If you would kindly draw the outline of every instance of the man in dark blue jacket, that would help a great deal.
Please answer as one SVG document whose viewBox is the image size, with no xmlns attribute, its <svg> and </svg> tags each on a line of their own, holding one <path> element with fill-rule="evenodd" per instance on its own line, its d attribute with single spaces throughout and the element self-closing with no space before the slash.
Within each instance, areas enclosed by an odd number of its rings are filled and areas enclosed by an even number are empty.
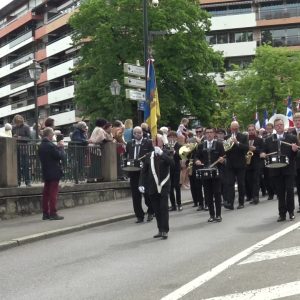
<svg viewBox="0 0 300 300">
<path fill-rule="evenodd" d="M 59 181 L 63 175 L 61 163 L 65 155 L 64 149 L 64 145 L 63 141 L 58 142 L 56 146 L 52 141 L 54 134 L 53 128 L 47 127 L 43 131 L 43 138 L 40 146 L 38 151 L 41 163 L 43 179 L 44 179 L 43 200 L 43 220 L 61 220 L 64 218 L 58 215 L 56 207 L 57 203 L 58 191 L 59 185 Z"/>
</svg>

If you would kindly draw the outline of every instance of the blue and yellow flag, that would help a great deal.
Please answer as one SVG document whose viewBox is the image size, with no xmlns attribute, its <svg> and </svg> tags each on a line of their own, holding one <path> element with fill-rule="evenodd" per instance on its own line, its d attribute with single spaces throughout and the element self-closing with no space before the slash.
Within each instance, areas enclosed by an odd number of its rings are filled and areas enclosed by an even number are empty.
<svg viewBox="0 0 300 300">
<path fill-rule="evenodd" d="M 147 64 L 147 71 L 146 94 L 146 100 L 144 114 L 144 120 L 149 126 L 149 130 L 150 128 L 152 138 L 157 136 L 157 121 L 159 120 L 160 116 L 160 110 L 156 80 L 154 66 L 153 61 L 152 59 L 148 59 Z"/>
</svg>

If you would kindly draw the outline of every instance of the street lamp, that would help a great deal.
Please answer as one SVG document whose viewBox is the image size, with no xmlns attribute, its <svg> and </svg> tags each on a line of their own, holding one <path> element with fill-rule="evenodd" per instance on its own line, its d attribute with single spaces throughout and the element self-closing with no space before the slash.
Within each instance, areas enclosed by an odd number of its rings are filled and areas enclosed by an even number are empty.
<svg viewBox="0 0 300 300">
<path fill-rule="evenodd" d="M 36 140 L 40 139 L 39 138 L 38 129 L 38 115 L 39 117 L 37 98 L 37 81 L 39 80 L 42 70 L 42 69 L 39 63 L 35 60 L 32 61 L 34 62 L 30 65 L 29 65 L 28 69 L 30 77 L 34 82 L 34 92 L 35 110 L 35 115 L 36 133 Z"/>
<path fill-rule="evenodd" d="M 120 94 L 121 89 L 121 85 L 119 83 L 117 79 L 113 79 L 113 80 L 110 85 L 110 90 L 113 97 L 114 95 L 114 117 L 115 121 L 117 118 L 116 109 L 117 111 L 116 100 L 117 96 L 121 95 Z"/>
</svg>

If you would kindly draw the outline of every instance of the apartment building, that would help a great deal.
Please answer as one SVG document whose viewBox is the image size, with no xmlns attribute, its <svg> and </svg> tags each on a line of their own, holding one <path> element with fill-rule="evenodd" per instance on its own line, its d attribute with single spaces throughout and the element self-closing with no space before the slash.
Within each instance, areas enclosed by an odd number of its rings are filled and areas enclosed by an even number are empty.
<svg viewBox="0 0 300 300">
<path fill-rule="evenodd" d="M 210 13 L 212 22 L 211 31 L 207 36 L 207 40 L 212 46 L 216 50 L 222 51 L 225 59 L 225 68 L 230 73 L 233 65 L 238 65 L 245 68 L 253 59 L 255 55 L 256 48 L 265 43 L 270 43 L 275 47 L 288 47 L 300 49 L 300 0 L 246 0 L 242 1 L 234 0 L 200 0 L 201 7 Z M 224 85 L 224 80 L 218 75 L 216 79 L 219 86 Z"/>
<path fill-rule="evenodd" d="M 34 83 L 29 77 L 28 66 L 36 59 L 42 67 L 42 75 L 37 83 L 38 89 L 39 122 L 41 123 L 48 117 L 55 119 L 55 123 L 65 134 L 69 132 L 71 125 L 78 120 L 74 104 L 74 82 L 72 78 L 72 69 L 76 63 L 78 50 L 72 47 L 71 34 L 71 29 L 68 23 L 69 18 L 79 7 L 79 0 L 14 0 L 0 10 L 0 128 L 7 122 L 11 123 L 14 115 L 22 114 L 29 125 L 35 123 Z"/>
</svg>

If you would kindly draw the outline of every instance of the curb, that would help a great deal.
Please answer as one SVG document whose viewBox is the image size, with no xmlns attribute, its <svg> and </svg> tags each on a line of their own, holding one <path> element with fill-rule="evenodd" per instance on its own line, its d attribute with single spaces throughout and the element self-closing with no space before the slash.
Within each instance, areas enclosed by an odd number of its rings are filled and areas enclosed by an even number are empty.
<svg viewBox="0 0 300 300">
<path fill-rule="evenodd" d="M 130 219 L 135 217 L 134 212 L 129 214 L 121 215 L 109 218 L 93 221 L 77 225 L 61 228 L 63 229 L 58 229 L 39 233 L 12 239 L 13 240 L 5 241 L 0 243 L 0 251 L 2 251 L 20 246 L 38 241 L 58 236 L 76 232 L 81 231 L 92 228 L 125 220 Z M 182 203 L 182 207 L 183 206 L 193 203 L 192 199 L 191 201 L 186 201 Z"/>
</svg>

